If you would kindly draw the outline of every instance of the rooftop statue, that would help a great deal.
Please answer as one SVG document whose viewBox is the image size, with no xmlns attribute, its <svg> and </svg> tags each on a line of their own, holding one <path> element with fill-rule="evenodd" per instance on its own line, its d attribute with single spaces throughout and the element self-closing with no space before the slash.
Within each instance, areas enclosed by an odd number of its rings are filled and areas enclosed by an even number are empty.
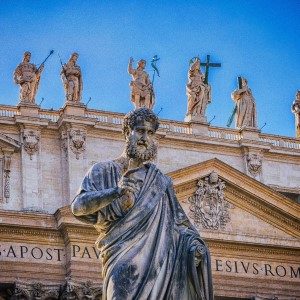
<svg viewBox="0 0 300 300">
<path fill-rule="evenodd" d="M 239 88 L 232 92 L 231 97 L 235 101 L 236 105 L 234 110 L 236 117 L 236 123 L 235 127 L 238 129 L 247 128 L 257 128 L 257 114 L 255 102 L 251 89 L 247 85 L 248 81 L 244 78 L 238 77 L 239 83 Z"/>
<path fill-rule="evenodd" d="M 202 73 L 200 67 L 200 61 L 198 56 L 193 63 L 192 63 L 188 72 L 188 77 L 189 81 L 186 85 L 186 92 L 188 99 L 188 101 L 186 117 L 190 116 L 190 120 L 191 119 L 202 121 L 206 121 L 205 115 L 207 106 L 211 101 L 211 86 L 207 83 L 205 83 L 205 77 Z"/>
<path fill-rule="evenodd" d="M 13 74 L 14 80 L 15 83 L 20 85 L 20 97 L 19 95 L 20 102 L 35 103 L 35 98 L 39 85 L 41 74 L 44 68 L 44 63 L 38 69 L 35 64 L 30 63 L 31 55 L 30 51 L 23 54 L 23 62 L 18 65 Z"/>
<path fill-rule="evenodd" d="M 130 83 L 131 89 L 131 100 L 133 103 L 135 108 L 145 107 L 148 108 L 153 109 L 155 101 L 155 96 L 152 84 L 149 77 L 148 73 L 144 71 L 147 62 L 143 59 L 139 60 L 137 64 L 137 68 L 135 69 L 132 68 L 133 58 L 130 59 L 128 66 L 128 73 L 131 75 L 133 79 Z"/>
<path fill-rule="evenodd" d="M 213 299 L 210 257 L 209 251 L 196 229 L 190 222 L 175 195 L 171 178 L 162 174 L 160 170 L 151 162 L 156 158 L 157 144 L 155 140 L 155 133 L 159 125 L 157 116 L 149 108 L 140 108 L 130 112 L 125 116 L 123 124 L 123 132 L 126 142 L 126 147 L 121 157 L 111 161 L 101 162 L 93 166 L 86 175 L 72 204 L 72 212 L 81 221 L 95 226 L 99 233 L 97 244 L 101 252 L 103 279 L 103 300 L 124 299 L 194 299 L 209 300 Z"/>
<path fill-rule="evenodd" d="M 65 64 L 62 65 L 62 70 L 60 74 L 63 82 L 64 88 L 66 95 L 66 101 L 71 102 L 80 103 L 82 96 L 83 85 L 82 80 L 82 75 L 80 67 L 76 64 L 79 55 L 77 53 L 73 53 L 70 57 L 69 61 Z"/>
<path fill-rule="evenodd" d="M 295 115 L 296 127 L 296 137 L 299 138 L 300 138 L 300 90 L 296 92 L 296 98 L 293 103 L 292 106 L 292 111 Z"/>
</svg>

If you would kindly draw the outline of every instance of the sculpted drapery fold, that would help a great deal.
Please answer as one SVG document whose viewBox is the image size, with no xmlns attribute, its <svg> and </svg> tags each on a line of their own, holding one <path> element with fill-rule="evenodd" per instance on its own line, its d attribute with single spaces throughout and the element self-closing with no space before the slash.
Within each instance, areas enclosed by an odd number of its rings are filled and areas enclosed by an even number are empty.
<svg viewBox="0 0 300 300">
<path fill-rule="evenodd" d="M 124 212 L 118 199 L 98 212 L 91 215 L 78 217 L 82 221 L 94 224 L 100 234 L 97 244 L 102 253 L 104 285 L 104 299 L 110 300 L 115 299 L 212 299 L 212 293 L 210 271 L 210 258 L 208 250 L 197 232 L 191 224 L 175 196 L 170 178 L 164 175 L 152 164 L 147 164 L 147 173 L 142 187 L 135 200 L 134 209 Z M 105 190 L 116 187 L 121 177 L 122 165 L 117 161 L 95 164 L 86 176 L 79 191 L 79 197 L 87 192 Z M 203 256 L 199 266 L 195 266 L 194 250 L 200 243 L 206 252 Z"/>
</svg>

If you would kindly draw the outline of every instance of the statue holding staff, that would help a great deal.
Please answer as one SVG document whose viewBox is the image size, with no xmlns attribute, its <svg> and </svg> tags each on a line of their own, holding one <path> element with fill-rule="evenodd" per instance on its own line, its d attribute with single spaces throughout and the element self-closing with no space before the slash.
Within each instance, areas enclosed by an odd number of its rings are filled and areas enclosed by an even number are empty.
<svg viewBox="0 0 300 300">
<path fill-rule="evenodd" d="M 73 53 L 70 57 L 68 63 L 64 64 L 63 65 L 61 61 L 62 66 L 62 70 L 60 74 L 61 77 L 63 82 L 64 88 L 66 95 L 66 101 L 71 102 L 80 103 L 82 96 L 83 85 L 82 81 L 82 77 L 81 68 L 76 64 L 78 57 L 78 53 Z"/>
<path fill-rule="evenodd" d="M 23 62 L 18 65 L 13 74 L 14 82 L 20 85 L 20 97 L 19 95 L 20 102 L 35 103 L 35 98 L 39 85 L 41 75 L 44 68 L 44 64 L 43 62 L 38 69 L 34 64 L 30 63 L 31 53 L 27 51 L 23 55 Z M 45 62 L 48 57 L 54 52 L 50 53 L 50 55 L 43 61 Z"/>
<path fill-rule="evenodd" d="M 196 57 L 195 61 L 192 63 L 188 72 L 188 77 L 189 81 L 186 85 L 186 92 L 188 99 L 187 111 L 186 116 L 191 116 L 193 119 L 193 116 L 205 118 L 205 115 L 207 106 L 211 101 L 211 86 L 207 83 L 205 83 L 205 78 L 201 71 L 200 66 L 200 61 L 198 57 Z"/>
<path fill-rule="evenodd" d="M 143 59 L 139 60 L 137 64 L 137 68 L 135 69 L 132 68 L 133 58 L 130 59 L 128 66 L 128 73 L 132 76 L 133 80 L 130 82 L 131 90 L 131 100 L 133 103 L 135 108 L 145 107 L 148 108 L 153 109 L 155 101 L 155 96 L 152 84 L 150 79 L 148 73 L 144 71 L 147 62 Z"/>
</svg>

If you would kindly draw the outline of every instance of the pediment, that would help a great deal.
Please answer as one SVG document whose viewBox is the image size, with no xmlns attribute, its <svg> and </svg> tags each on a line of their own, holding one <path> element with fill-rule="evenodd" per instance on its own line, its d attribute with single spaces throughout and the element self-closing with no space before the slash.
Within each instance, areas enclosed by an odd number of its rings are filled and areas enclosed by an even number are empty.
<svg viewBox="0 0 300 300">
<path fill-rule="evenodd" d="M 1 132 L 0 133 L 0 150 L 4 152 L 6 151 L 11 152 L 17 152 L 20 150 L 21 146 L 21 142 L 20 142 L 9 136 Z"/>
<path fill-rule="evenodd" d="M 217 173 L 220 180 L 225 183 L 224 194 L 224 198 L 228 203 L 227 208 L 230 220 L 224 225 L 213 229 L 210 231 L 220 234 L 230 231 L 240 237 L 244 235 L 251 236 L 264 236 L 284 238 L 300 238 L 300 205 L 262 183 L 237 170 L 231 166 L 215 158 L 204 162 L 171 172 L 168 175 L 172 177 L 175 188 L 175 192 L 185 211 L 190 216 L 193 209 L 191 206 L 191 197 L 195 197 L 196 192 L 199 188 L 198 184 L 200 180 L 204 181 L 213 171 Z M 198 223 L 199 226 L 206 226 L 203 222 L 203 217 L 200 217 L 202 224 Z M 195 223 L 195 218 L 191 221 Z"/>
</svg>

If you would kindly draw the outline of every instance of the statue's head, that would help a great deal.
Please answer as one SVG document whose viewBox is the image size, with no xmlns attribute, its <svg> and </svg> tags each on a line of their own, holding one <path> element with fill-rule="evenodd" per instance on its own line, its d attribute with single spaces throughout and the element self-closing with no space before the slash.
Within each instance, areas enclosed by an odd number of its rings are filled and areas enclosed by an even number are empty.
<svg viewBox="0 0 300 300">
<path fill-rule="evenodd" d="M 29 62 L 31 57 L 31 53 L 28 51 L 26 51 L 23 55 L 23 61 L 25 62 Z"/>
<path fill-rule="evenodd" d="M 128 158 L 135 158 L 139 159 L 143 161 L 150 161 L 155 159 L 157 151 L 157 143 L 155 140 L 155 133 L 157 130 L 159 125 L 158 118 L 151 109 L 145 108 L 138 108 L 127 113 L 124 118 L 122 131 L 125 137 L 126 143 L 126 154 Z"/>
<path fill-rule="evenodd" d="M 217 183 L 219 178 L 218 179 L 218 175 L 217 172 L 214 171 L 213 170 L 209 176 L 209 180 L 211 184 Z"/>
<path fill-rule="evenodd" d="M 247 86 L 248 80 L 246 78 L 242 78 L 242 84 L 243 88 L 245 86 Z"/>
<path fill-rule="evenodd" d="M 71 60 L 75 62 L 76 62 L 79 56 L 79 54 L 75 52 L 72 54 L 71 55 L 69 60 L 71 61 Z"/>
<path fill-rule="evenodd" d="M 296 100 L 300 100 L 300 91 L 299 89 L 296 93 Z"/>
<path fill-rule="evenodd" d="M 144 69 L 146 65 L 146 60 L 142 59 L 138 61 L 137 64 L 137 68 L 139 68 Z"/>
</svg>

